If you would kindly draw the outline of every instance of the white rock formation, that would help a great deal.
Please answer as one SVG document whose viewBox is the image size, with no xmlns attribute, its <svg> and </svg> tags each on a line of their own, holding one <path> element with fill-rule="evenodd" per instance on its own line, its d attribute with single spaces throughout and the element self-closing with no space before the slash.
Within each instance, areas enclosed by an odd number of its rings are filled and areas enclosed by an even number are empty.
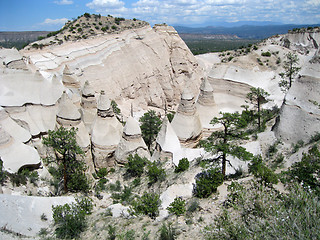
<svg viewBox="0 0 320 240">
<path fill-rule="evenodd" d="M 279 120 L 274 129 L 276 136 L 281 139 L 288 143 L 296 143 L 300 140 L 303 140 L 304 142 L 308 142 L 312 136 L 319 132 L 320 132 L 320 110 L 318 106 L 313 103 L 313 101 L 320 103 L 320 78 L 316 78 L 308 76 L 302 76 L 295 81 L 286 96 L 285 101 L 282 107 L 280 112 L 280 116 Z"/>
<path fill-rule="evenodd" d="M 76 78 L 75 74 L 71 72 L 68 66 L 69 65 L 65 65 L 63 72 L 62 81 L 62 82 L 66 87 L 74 89 L 79 89 L 80 87 L 80 83 Z"/>
<path fill-rule="evenodd" d="M 3 194 L 0 194 L 0 228 L 4 227 L 10 231 L 21 234 L 30 238 L 34 239 L 42 228 L 48 228 L 50 224 L 52 224 L 53 219 L 52 214 L 52 206 L 61 205 L 74 202 L 74 197 L 45 197 L 23 196 L 19 196 Z M 42 213 L 46 216 L 48 220 L 46 221 L 41 220 Z"/>
<path fill-rule="evenodd" d="M 139 124 L 134 118 L 130 116 L 127 120 L 126 123 L 125 128 L 124 126 L 122 137 L 119 143 L 115 152 L 115 157 L 116 161 L 120 164 L 124 164 L 127 162 L 127 158 L 130 154 L 135 155 L 133 154 L 137 154 L 141 157 L 145 157 L 148 159 L 152 158 L 151 157 L 149 151 L 143 139 L 141 134 L 141 130 Z"/>
<path fill-rule="evenodd" d="M 95 96 L 95 92 L 88 81 L 86 81 L 82 89 L 81 94 L 81 108 L 82 118 L 85 125 L 89 133 L 92 131 L 92 125 L 97 113 L 97 102 Z"/>
<path fill-rule="evenodd" d="M 110 99 L 105 95 L 104 91 L 101 91 L 101 94 L 99 98 L 97 108 L 98 108 L 97 115 L 94 121 L 92 128 L 91 138 L 92 146 L 92 153 L 95 166 L 97 168 L 110 167 L 108 168 L 114 167 L 114 153 L 120 141 L 123 130 L 122 124 L 118 120 L 115 116 L 111 107 Z"/>
<path fill-rule="evenodd" d="M 176 113 L 171 123 L 173 128 L 179 139 L 183 143 L 190 141 L 195 141 L 201 137 L 201 133 L 202 129 L 200 118 L 195 105 L 195 99 L 193 93 L 187 87 L 181 95 L 181 100 Z"/>
<path fill-rule="evenodd" d="M 35 167 L 40 166 L 40 158 L 38 153 L 33 147 L 29 146 L 17 141 L 4 130 L 0 124 L 0 157 L 3 162 L 3 166 L 5 170 L 11 173 L 16 173 L 22 167 L 30 166 Z"/>
<path fill-rule="evenodd" d="M 190 51 L 174 29 L 169 26 L 156 26 L 152 29 L 149 25 L 138 29 L 126 30 L 118 34 L 107 34 L 74 42 L 66 42 L 61 45 L 46 47 L 41 50 L 29 50 L 25 49 L 20 52 L 29 59 L 30 65 L 50 75 L 55 73 L 60 75 L 65 65 L 68 65 L 71 72 L 78 71 L 77 77 L 83 84 L 87 79 L 95 91 L 102 89 L 108 85 L 108 94 L 111 99 L 134 99 L 136 107 L 140 104 L 155 106 L 164 106 L 164 100 L 165 98 L 170 107 L 178 102 L 181 92 L 187 82 L 192 81 L 191 87 L 196 95 L 200 83 L 200 79 L 203 75 L 202 70 L 198 65 L 196 60 Z M 189 73 L 194 73 L 194 78 L 190 79 L 186 77 Z"/>
<path fill-rule="evenodd" d="M 174 166 L 178 166 L 180 159 L 184 158 L 188 158 L 189 162 L 193 160 L 197 157 L 204 153 L 204 150 L 200 148 L 194 149 L 186 148 L 182 148 L 179 140 L 176 134 L 166 116 L 162 123 L 162 125 L 156 139 L 156 146 L 155 151 L 152 157 L 152 161 L 160 160 L 161 161 L 167 161 L 165 167 L 170 168 Z"/>
<path fill-rule="evenodd" d="M 218 116 L 219 114 L 214 98 L 214 92 L 212 87 L 211 84 L 206 77 L 205 77 L 202 82 L 200 88 L 200 92 L 196 105 L 196 107 L 200 117 L 201 123 L 204 129 L 209 129 L 214 127 L 210 124 L 210 122 L 213 118 Z"/>
</svg>

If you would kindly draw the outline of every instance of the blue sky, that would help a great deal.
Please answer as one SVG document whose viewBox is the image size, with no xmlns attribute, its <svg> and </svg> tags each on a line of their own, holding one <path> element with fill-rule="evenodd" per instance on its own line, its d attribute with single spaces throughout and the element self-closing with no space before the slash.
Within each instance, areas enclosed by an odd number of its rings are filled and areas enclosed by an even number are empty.
<svg viewBox="0 0 320 240">
<path fill-rule="evenodd" d="M 320 0 L 211 0 L 0 0 L 0 31 L 48 30 L 57 30 L 61 28 L 65 21 L 76 17 L 86 12 L 100 14 L 105 16 L 109 14 L 115 16 L 129 18 L 136 18 L 147 21 L 152 24 L 159 23 L 166 23 L 172 25 L 195 25 L 199 24 L 212 25 L 217 22 L 258 21 L 269 21 L 282 23 L 305 24 L 320 24 Z"/>
</svg>

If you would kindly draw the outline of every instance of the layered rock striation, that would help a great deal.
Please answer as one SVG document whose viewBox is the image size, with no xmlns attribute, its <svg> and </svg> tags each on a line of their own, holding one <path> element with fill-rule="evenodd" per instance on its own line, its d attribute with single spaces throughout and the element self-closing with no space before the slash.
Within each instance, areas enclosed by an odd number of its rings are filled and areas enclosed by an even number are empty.
<svg viewBox="0 0 320 240">
<path fill-rule="evenodd" d="M 188 48 L 176 32 L 173 27 L 162 25 L 153 27 L 145 26 L 141 28 L 126 30 L 117 34 L 106 34 L 74 42 L 66 42 L 61 45 L 56 45 L 36 50 L 38 51 L 24 49 L 22 52 L 28 59 L 31 65 L 44 72 L 49 76 L 55 74 L 62 76 L 66 64 L 71 72 L 76 72 L 76 75 L 82 84 L 88 80 L 96 92 L 108 85 L 108 93 L 111 99 L 134 99 L 136 106 L 144 105 L 164 107 L 165 99 L 170 107 L 179 102 L 179 97 L 187 82 L 192 81 L 192 90 L 197 96 L 201 78 L 203 73 L 196 60 Z M 194 73 L 194 78 L 190 79 L 187 77 L 190 73 Z"/>
</svg>

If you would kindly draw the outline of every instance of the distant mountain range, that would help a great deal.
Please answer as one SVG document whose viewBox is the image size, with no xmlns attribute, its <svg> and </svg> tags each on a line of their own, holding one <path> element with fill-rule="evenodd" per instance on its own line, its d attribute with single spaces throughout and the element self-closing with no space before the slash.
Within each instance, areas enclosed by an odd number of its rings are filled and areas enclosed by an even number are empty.
<svg viewBox="0 0 320 240">
<path fill-rule="evenodd" d="M 310 25 L 306 24 L 305 25 L 285 24 L 281 24 L 266 22 L 238 22 L 236 23 L 220 23 L 224 26 L 215 25 L 217 26 L 197 27 L 175 26 L 174 27 L 179 34 L 185 34 L 220 35 L 235 35 L 243 39 L 264 39 L 274 35 L 287 33 L 289 29 L 290 30 L 295 28 L 312 27 L 319 26 L 320 24 L 314 24 Z"/>
</svg>

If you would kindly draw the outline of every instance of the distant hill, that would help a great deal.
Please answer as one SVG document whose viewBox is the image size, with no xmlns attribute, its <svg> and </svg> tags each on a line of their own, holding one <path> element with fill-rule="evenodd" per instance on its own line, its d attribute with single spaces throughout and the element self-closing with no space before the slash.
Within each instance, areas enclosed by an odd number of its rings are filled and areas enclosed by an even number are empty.
<svg viewBox="0 0 320 240">
<path fill-rule="evenodd" d="M 0 46 L 2 46 L 8 48 L 16 47 L 18 49 L 31 42 L 35 41 L 40 37 L 45 36 L 50 32 L 46 31 L 20 31 L 18 32 L 0 32 Z"/>
<path fill-rule="evenodd" d="M 263 25 L 259 26 L 255 25 L 246 25 L 231 27 L 212 26 L 204 27 L 193 28 L 182 26 L 173 26 L 179 34 L 185 34 L 220 35 L 235 35 L 243 39 L 264 39 L 274 35 L 280 34 L 284 34 L 288 32 L 288 30 L 295 29 L 293 28 L 312 27 L 319 26 L 320 24 L 310 25 L 300 25 L 288 24 L 286 25 Z"/>
</svg>

